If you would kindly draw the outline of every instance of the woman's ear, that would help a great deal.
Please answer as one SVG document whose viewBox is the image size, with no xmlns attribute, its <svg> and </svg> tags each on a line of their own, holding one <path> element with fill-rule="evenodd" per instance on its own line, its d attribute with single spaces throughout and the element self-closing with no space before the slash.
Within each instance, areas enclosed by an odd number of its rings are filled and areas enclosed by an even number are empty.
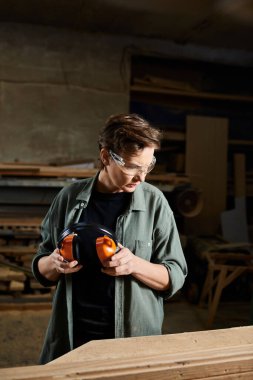
<svg viewBox="0 0 253 380">
<path fill-rule="evenodd" d="M 109 165 L 109 155 L 108 151 L 104 148 L 103 147 L 100 151 L 100 159 L 103 165 L 105 166 Z"/>
</svg>

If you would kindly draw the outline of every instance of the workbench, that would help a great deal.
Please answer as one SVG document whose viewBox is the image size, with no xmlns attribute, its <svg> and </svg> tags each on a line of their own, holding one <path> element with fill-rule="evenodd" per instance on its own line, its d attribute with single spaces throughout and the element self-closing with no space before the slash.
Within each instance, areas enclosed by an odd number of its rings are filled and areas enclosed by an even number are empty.
<svg viewBox="0 0 253 380">
<path fill-rule="evenodd" d="M 0 378 L 6 380 L 31 380 L 86 379 L 160 379 L 212 379 L 216 378 L 237 379 L 253 379 L 253 326 L 236 328 L 194 332 L 157 336 L 141 337 L 96 341 L 92 341 L 45 365 L 0 369 Z"/>
<path fill-rule="evenodd" d="M 250 303 L 251 296 L 253 298 L 252 290 L 253 280 L 251 273 L 253 270 L 253 245 L 247 242 L 235 243 L 229 243 L 220 236 L 190 236 L 187 240 L 187 247 L 185 251 L 188 264 L 189 275 L 186 280 L 186 285 L 185 289 L 189 300 L 199 305 L 199 307 L 204 307 L 208 309 L 206 324 L 205 328 L 209 329 L 213 326 L 220 301 L 233 300 L 239 299 Z"/>
<path fill-rule="evenodd" d="M 206 297 L 208 300 L 208 319 L 206 324 L 207 328 L 211 328 L 212 324 L 213 324 L 217 309 L 224 289 L 239 277 L 249 272 L 253 272 L 253 264 L 252 245 L 248 243 L 226 243 L 224 244 L 218 244 L 212 248 L 209 249 L 202 252 L 202 257 L 207 263 L 208 267 L 206 277 L 201 294 L 199 304 L 200 308 L 205 303 Z"/>
</svg>

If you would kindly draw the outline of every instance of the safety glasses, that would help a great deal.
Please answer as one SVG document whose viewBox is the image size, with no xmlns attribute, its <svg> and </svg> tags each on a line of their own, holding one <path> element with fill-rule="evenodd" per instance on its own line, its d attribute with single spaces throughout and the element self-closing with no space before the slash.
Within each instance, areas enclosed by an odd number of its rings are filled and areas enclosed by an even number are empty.
<svg viewBox="0 0 253 380">
<path fill-rule="evenodd" d="M 150 164 L 145 166 L 140 166 L 132 164 L 127 164 L 122 157 L 115 153 L 111 150 L 109 150 L 109 153 L 112 159 L 117 166 L 121 169 L 123 173 L 129 176 L 134 176 L 140 174 L 145 174 L 145 175 L 150 172 L 154 168 L 156 161 L 156 159 L 154 155 Z"/>
</svg>

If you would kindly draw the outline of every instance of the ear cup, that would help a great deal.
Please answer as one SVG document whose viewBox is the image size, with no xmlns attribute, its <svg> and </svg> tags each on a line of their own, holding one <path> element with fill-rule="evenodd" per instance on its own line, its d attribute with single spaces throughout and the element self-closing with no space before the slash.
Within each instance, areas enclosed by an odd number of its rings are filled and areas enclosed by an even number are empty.
<svg viewBox="0 0 253 380">
<path fill-rule="evenodd" d="M 117 247 L 114 241 L 110 238 L 108 236 L 104 235 L 103 237 L 98 237 L 96 240 L 96 249 L 99 260 L 103 263 L 103 261 L 109 258 L 115 254 L 116 252 Z"/>
<path fill-rule="evenodd" d="M 63 238 L 58 244 L 58 246 L 60 253 L 64 258 L 65 260 L 69 261 L 73 261 L 74 259 L 73 241 L 75 240 L 76 236 L 74 233 L 71 233 Z"/>
</svg>

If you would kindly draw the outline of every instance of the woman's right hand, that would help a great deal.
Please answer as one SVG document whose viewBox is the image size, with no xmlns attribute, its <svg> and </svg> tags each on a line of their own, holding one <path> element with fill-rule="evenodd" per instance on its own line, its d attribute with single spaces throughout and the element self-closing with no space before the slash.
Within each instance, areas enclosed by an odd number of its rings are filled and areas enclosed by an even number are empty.
<svg viewBox="0 0 253 380">
<path fill-rule="evenodd" d="M 56 271 L 56 272 L 66 274 L 78 272 L 82 267 L 82 265 L 78 265 L 78 261 L 74 260 L 70 262 L 66 261 L 62 255 L 60 255 L 60 252 L 58 248 L 56 248 L 50 256 L 54 267 Z"/>
<path fill-rule="evenodd" d="M 60 254 L 60 252 L 58 248 L 56 248 L 51 254 L 47 256 L 43 256 L 39 261 L 38 264 L 38 268 L 41 274 L 46 278 L 51 281 L 57 281 L 59 278 L 61 274 L 68 274 L 77 272 L 83 267 L 75 260 L 74 260 L 70 262 L 66 261 Z"/>
</svg>

